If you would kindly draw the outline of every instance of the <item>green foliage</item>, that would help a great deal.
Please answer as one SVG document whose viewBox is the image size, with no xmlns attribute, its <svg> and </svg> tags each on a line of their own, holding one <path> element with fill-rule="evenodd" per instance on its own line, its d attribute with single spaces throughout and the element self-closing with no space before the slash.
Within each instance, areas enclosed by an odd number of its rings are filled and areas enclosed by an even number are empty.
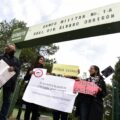
<svg viewBox="0 0 120 120">
<path fill-rule="evenodd" d="M 48 73 L 51 73 L 52 69 L 54 63 L 56 63 L 56 60 L 54 59 L 46 59 L 46 61 L 45 68 L 46 68 Z"/>
<path fill-rule="evenodd" d="M 12 95 L 11 98 L 11 102 L 8 114 L 8 117 L 10 117 L 12 113 L 16 103 L 18 99 L 19 93 L 21 89 L 22 80 L 18 80 L 16 84 L 15 91 Z"/>
<path fill-rule="evenodd" d="M 34 64 L 35 61 L 38 55 L 40 54 L 44 56 L 47 56 L 52 55 L 56 53 L 58 51 L 59 47 L 54 44 L 49 44 L 51 45 L 39 46 L 35 47 L 27 48 L 22 49 L 22 50 L 20 57 L 20 61 L 21 59 L 22 63 L 27 63 L 25 62 L 29 63 Z M 26 23 L 22 22 L 24 21 L 20 21 L 18 20 L 14 19 L 12 20 L 9 22 L 8 22 L 5 20 L 0 23 L 0 53 L 2 53 L 5 45 L 6 43 L 10 42 L 10 40 L 13 30 L 19 28 L 23 29 L 26 28 Z M 47 59 L 47 67 L 48 65 L 49 59 L 48 61 Z M 52 61 L 51 59 L 50 62 Z"/>
<path fill-rule="evenodd" d="M 24 48 L 21 53 L 20 58 L 20 59 L 23 63 L 27 63 L 26 62 L 34 64 L 36 59 L 38 55 L 43 55 L 45 57 L 49 57 L 49 56 L 54 54 L 58 51 L 59 47 L 54 44 L 50 44 L 52 45 L 40 46 L 29 48 Z M 45 66 L 48 66 L 49 63 L 50 65 L 56 60 L 52 59 L 46 59 L 46 63 L 47 65 Z"/>
<path fill-rule="evenodd" d="M 26 27 L 26 23 L 22 22 L 24 21 L 19 21 L 15 19 L 11 20 L 10 22 L 8 22 L 5 20 L 1 22 L 0 23 L 0 52 L 3 52 L 4 47 L 6 43 L 10 42 L 10 40 L 13 30 L 19 28 L 25 28 Z"/>
<path fill-rule="evenodd" d="M 24 66 L 24 63 L 28 63 L 29 65 L 29 63 L 34 64 L 36 59 L 38 55 L 42 55 L 48 58 L 49 56 L 54 54 L 58 51 L 59 47 L 54 44 L 49 44 L 51 45 L 39 46 L 28 48 L 26 48 L 22 49 L 21 56 L 20 54 L 20 59 Z M 18 20 L 14 19 L 9 22 L 8 22 L 5 20 L 0 23 L 0 53 L 2 53 L 4 49 L 5 44 L 10 43 L 8 42 L 12 42 L 10 40 L 13 30 L 16 29 L 20 28 L 22 29 L 26 28 L 26 23 L 22 22 L 24 21 L 20 21 Z M 12 112 L 16 102 L 17 102 L 18 97 L 20 90 L 24 87 L 22 86 L 20 81 L 17 81 L 17 83 L 15 91 L 12 96 L 11 101 L 12 99 L 11 103 L 10 108 L 8 115 L 9 116 L 10 116 Z M 46 63 L 45 68 L 49 69 L 48 70 L 48 72 L 50 72 L 52 68 L 53 63 L 57 62 L 54 60 L 56 59 L 46 59 Z M 24 71 L 23 68 L 22 70 Z M 1 101 L 1 97 L 0 99 Z"/>
<path fill-rule="evenodd" d="M 1 109 L 2 101 L 2 89 L 0 89 L 0 107 Z"/>
<path fill-rule="evenodd" d="M 20 56 L 20 61 L 23 63 L 29 63 L 34 64 L 36 59 L 39 54 L 37 53 L 35 48 L 23 48 L 21 53 Z"/>
<path fill-rule="evenodd" d="M 112 86 L 111 85 L 107 85 L 107 87 L 108 95 L 105 97 L 104 102 L 104 112 L 105 110 L 104 115 L 104 120 L 112 120 Z"/>
<path fill-rule="evenodd" d="M 68 120 L 79 120 L 79 118 L 77 117 L 75 117 L 75 113 L 74 112 L 70 114 L 69 113 Z"/>
<path fill-rule="evenodd" d="M 117 83 L 118 81 L 120 85 L 120 60 L 116 63 L 115 68 L 115 72 L 113 76 L 113 80 L 117 81 Z"/>
<path fill-rule="evenodd" d="M 37 50 L 38 50 L 40 54 L 44 56 L 45 54 L 45 56 L 54 55 L 59 49 L 59 47 L 54 44 L 48 44 L 50 45 L 38 46 Z"/>
<path fill-rule="evenodd" d="M 113 81 L 113 98 L 114 102 L 113 100 L 113 107 L 114 105 L 113 110 L 114 115 L 113 113 L 113 119 L 118 120 L 120 117 L 120 58 L 119 61 L 116 63 L 115 68 L 115 72 L 112 79 Z"/>
</svg>

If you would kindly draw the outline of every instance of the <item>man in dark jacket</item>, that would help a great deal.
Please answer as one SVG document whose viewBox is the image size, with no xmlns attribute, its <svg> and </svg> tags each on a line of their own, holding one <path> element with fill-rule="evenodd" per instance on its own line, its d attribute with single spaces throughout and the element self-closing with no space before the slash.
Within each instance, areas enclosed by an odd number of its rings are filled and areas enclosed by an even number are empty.
<svg viewBox="0 0 120 120">
<path fill-rule="evenodd" d="M 19 74 L 20 68 L 20 64 L 18 60 L 14 55 L 16 51 L 16 46 L 13 44 L 10 44 L 6 45 L 4 54 L 0 55 L 0 60 L 4 60 L 10 67 L 9 67 L 8 71 L 11 72 L 15 71 L 16 74 L 9 80 L 8 81 L 3 87 L 3 102 L 2 107 L 0 113 L 0 120 L 6 120 L 7 115 L 10 105 L 10 97 L 12 93 L 13 92 L 14 92 L 16 82 L 18 74 Z"/>
</svg>

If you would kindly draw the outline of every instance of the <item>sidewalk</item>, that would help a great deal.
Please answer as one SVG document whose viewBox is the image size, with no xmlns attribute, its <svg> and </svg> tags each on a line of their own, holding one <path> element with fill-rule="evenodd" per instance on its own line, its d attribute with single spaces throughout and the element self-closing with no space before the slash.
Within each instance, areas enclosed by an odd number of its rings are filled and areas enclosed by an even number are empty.
<svg viewBox="0 0 120 120">
<path fill-rule="evenodd" d="M 40 120 L 50 120 L 52 119 L 48 116 L 41 115 Z"/>
<path fill-rule="evenodd" d="M 41 115 L 40 119 L 38 120 L 53 120 L 52 117 L 51 117 L 47 115 Z M 15 119 L 17 114 L 17 109 L 14 109 L 13 113 L 10 119 L 8 120 L 17 120 Z M 24 116 L 24 110 L 21 115 L 21 120 L 23 120 Z"/>
<path fill-rule="evenodd" d="M 53 119 L 48 116 L 42 115 L 41 116 L 39 120 L 51 120 Z M 15 118 L 11 118 L 8 120 L 17 120 Z M 23 120 L 22 118 L 21 120 Z"/>
</svg>

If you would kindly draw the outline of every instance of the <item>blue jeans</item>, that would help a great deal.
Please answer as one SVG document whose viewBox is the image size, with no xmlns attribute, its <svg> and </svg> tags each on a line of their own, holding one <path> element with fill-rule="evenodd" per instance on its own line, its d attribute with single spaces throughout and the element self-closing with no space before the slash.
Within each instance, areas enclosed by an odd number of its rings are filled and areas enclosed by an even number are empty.
<svg viewBox="0 0 120 120">
<path fill-rule="evenodd" d="M 3 87 L 3 102 L 2 107 L 0 113 L 0 120 L 6 120 L 8 112 L 10 105 L 10 99 L 11 93 L 12 93 L 10 89 L 8 88 Z"/>
</svg>

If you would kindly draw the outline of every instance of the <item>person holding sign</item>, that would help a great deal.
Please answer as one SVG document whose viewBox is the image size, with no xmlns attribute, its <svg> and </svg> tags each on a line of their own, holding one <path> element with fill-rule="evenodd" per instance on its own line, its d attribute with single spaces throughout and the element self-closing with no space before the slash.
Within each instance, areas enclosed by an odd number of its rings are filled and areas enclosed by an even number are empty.
<svg viewBox="0 0 120 120">
<path fill-rule="evenodd" d="M 53 120 L 68 120 L 69 115 L 70 114 L 62 111 L 61 111 L 53 110 Z M 68 75 L 70 76 L 65 76 L 63 77 L 73 79 L 73 81 L 79 78 L 75 77 Z M 78 68 L 78 74 L 80 72 Z"/>
<path fill-rule="evenodd" d="M 37 119 L 39 116 L 39 106 L 31 103 L 26 103 L 26 108 L 24 118 L 24 120 L 30 120 L 30 116 L 31 112 L 32 114 L 31 120 L 37 120 Z M 42 56 L 38 56 L 38 57 L 34 66 L 35 67 L 33 67 L 27 71 L 26 75 L 25 75 L 24 79 L 29 81 L 31 77 L 32 74 L 34 74 L 33 69 L 36 68 L 43 68 L 45 63 L 45 58 Z"/>
<path fill-rule="evenodd" d="M 59 75 L 66 77 L 64 78 L 69 78 L 74 80 L 77 79 L 78 74 L 80 73 L 79 66 L 70 65 L 56 64 L 54 66 L 53 64 L 53 69 L 52 73 L 57 74 L 61 74 Z M 68 120 L 68 116 L 69 114 L 65 112 L 54 110 L 53 111 L 53 120 Z M 62 73 L 61 71 L 62 69 Z"/>
<path fill-rule="evenodd" d="M 18 75 L 20 70 L 20 63 L 16 57 L 14 55 L 16 51 L 16 46 L 13 44 L 9 44 L 7 45 L 6 45 L 5 49 L 5 53 L 1 55 L 0 56 L 0 60 L 3 60 L 4 61 L 10 66 L 8 70 L 9 72 L 13 72 L 14 70 L 15 74 L 15 75 L 6 82 L 3 86 L 3 102 L 2 107 L 0 113 L 0 120 L 6 120 L 7 114 L 9 109 L 10 103 L 10 97 L 13 92 L 15 88 L 15 85 L 17 78 Z"/>
<path fill-rule="evenodd" d="M 77 113 L 79 114 L 80 120 L 102 120 L 103 114 L 103 99 L 107 94 L 106 90 L 106 86 L 103 78 L 100 74 L 100 71 L 98 66 L 95 65 L 91 66 L 89 71 L 90 75 L 90 76 L 86 81 L 95 83 L 99 88 L 94 94 L 95 95 L 83 94 L 80 93 L 78 97 L 79 101 L 77 106 L 78 107 L 78 111 Z"/>
</svg>

